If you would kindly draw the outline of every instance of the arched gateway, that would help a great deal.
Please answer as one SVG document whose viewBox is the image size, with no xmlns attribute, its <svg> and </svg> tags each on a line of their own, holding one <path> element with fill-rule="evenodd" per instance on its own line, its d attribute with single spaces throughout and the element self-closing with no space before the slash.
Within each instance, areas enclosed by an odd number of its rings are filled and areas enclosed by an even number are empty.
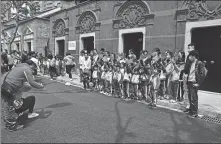
<svg viewBox="0 0 221 144">
<path fill-rule="evenodd" d="M 65 54 L 65 23 L 63 19 L 57 19 L 54 24 L 53 29 L 53 35 L 55 38 L 55 55 L 64 56 Z"/>
<path fill-rule="evenodd" d="M 119 9 L 116 14 L 115 19 L 114 21 L 113 19 L 113 28 L 115 29 L 119 29 L 119 53 L 124 52 L 128 54 L 129 49 L 132 49 L 137 56 L 138 57 L 140 56 L 139 53 L 142 49 L 145 49 L 145 44 L 146 26 L 154 24 L 153 23 L 153 21 L 154 15 L 150 13 L 150 9 L 146 2 L 139 0 L 135 1 L 126 1 Z"/>
<path fill-rule="evenodd" d="M 77 34 L 81 34 L 78 36 L 80 37 L 79 39 L 80 45 L 79 52 L 84 49 L 88 51 L 89 52 L 95 48 L 95 32 L 99 30 L 100 23 L 97 23 L 97 18 L 95 13 L 91 11 L 84 11 L 80 16 L 77 22 L 76 31 Z"/>
</svg>

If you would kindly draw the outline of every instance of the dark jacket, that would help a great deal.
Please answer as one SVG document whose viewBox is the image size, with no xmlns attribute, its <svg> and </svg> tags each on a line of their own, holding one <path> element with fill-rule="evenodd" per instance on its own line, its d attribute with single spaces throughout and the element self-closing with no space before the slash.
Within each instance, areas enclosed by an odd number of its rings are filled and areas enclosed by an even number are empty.
<svg viewBox="0 0 221 144">
<path fill-rule="evenodd" d="M 190 70 L 191 65 L 191 61 L 189 60 L 189 56 L 188 54 L 186 61 L 183 71 L 185 74 L 188 74 Z"/>
<path fill-rule="evenodd" d="M 205 66 L 204 65 L 201 61 L 197 60 L 196 62 L 195 69 L 195 74 L 196 82 L 200 87 L 203 82 L 206 76 Z M 190 72 L 191 63 L 190 63 L 188 68 L 189 72 L 188 70 L 188 76 Z"/>
</svg>

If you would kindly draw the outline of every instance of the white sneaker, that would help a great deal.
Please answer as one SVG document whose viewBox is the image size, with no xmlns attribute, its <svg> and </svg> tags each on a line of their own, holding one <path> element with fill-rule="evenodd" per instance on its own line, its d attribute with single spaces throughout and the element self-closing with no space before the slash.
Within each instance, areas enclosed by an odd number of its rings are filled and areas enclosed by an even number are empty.
<svg viewBox="0 0 221 144">
<path fill-rule="evenodd" d="M 70 79 L 70 81 L 73 81 L 73 79 Z"/>
<path fill-rule="evenodd" d="M 37 113 L 33 113 L 35 112 L 28 114 L 28 118 L 34 118 L 39 116 L 39 114 Z"/>
<path fill-rule="evenodd" d="M 66 82 L 65 84 L 66 86 L 70 86 L 72 84 L 70 82 Z"/>
<path fill-rule="evenodd" d="M 19 113 L 19 116 L 22 116 L 23 114 L 23 112 Z"/>
</svg>

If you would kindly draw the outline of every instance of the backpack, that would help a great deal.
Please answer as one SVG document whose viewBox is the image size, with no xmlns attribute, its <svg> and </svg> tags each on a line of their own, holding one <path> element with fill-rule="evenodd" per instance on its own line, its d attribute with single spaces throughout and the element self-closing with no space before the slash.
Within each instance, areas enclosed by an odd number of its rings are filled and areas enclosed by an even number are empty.
<svg viewBox="0 0 221 144">
<path fill-rule="evenodd" d="M 200 61 L 197 61 L 197 68 L 198 70 L 198 66 L 200 62 L 203 64 L 204 72 L 203 76 L 204 76 L 203 80 L 206 78 L 208 71 L 206 67 L 205 68 L 205 64 Z"/>
</svg>

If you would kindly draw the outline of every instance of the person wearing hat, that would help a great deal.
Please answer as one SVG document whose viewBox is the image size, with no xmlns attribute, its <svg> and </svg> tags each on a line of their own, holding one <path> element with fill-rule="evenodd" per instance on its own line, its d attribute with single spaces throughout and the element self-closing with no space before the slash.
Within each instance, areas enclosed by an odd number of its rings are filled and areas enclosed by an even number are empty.
<svg viewBox="0 0 221 144">
<path fill-rule="evenodd" d="M 3 101 L 4 112 L 3 110 L 3 112 L 6 129 L 10 131 L 14 131 L 24 127 L 23 126 L 18 124 L 18 119 L 20 115 L 22 115 L 24 111 L 28 110 L 29 111 L 28 118 L 33 118 L 38 116 L 40 114 L 33 112 L 33 111 L 35 103 L 35 97 L 33 96 L 29 96 L 25 98 L 22 98 L 22 93 L 28 91 L 33 87 L 37 89 L 41 89 L 44 88 L 43 84 L 39 83 L 34 80 L 33 75 L 35 67 L 35 63 L 33 61 L 29 60 L 25 63 L 17 64 L 12 70 L 8 72 L 4 78 L 1 88 L 1 97 Z"/>
</svg>

